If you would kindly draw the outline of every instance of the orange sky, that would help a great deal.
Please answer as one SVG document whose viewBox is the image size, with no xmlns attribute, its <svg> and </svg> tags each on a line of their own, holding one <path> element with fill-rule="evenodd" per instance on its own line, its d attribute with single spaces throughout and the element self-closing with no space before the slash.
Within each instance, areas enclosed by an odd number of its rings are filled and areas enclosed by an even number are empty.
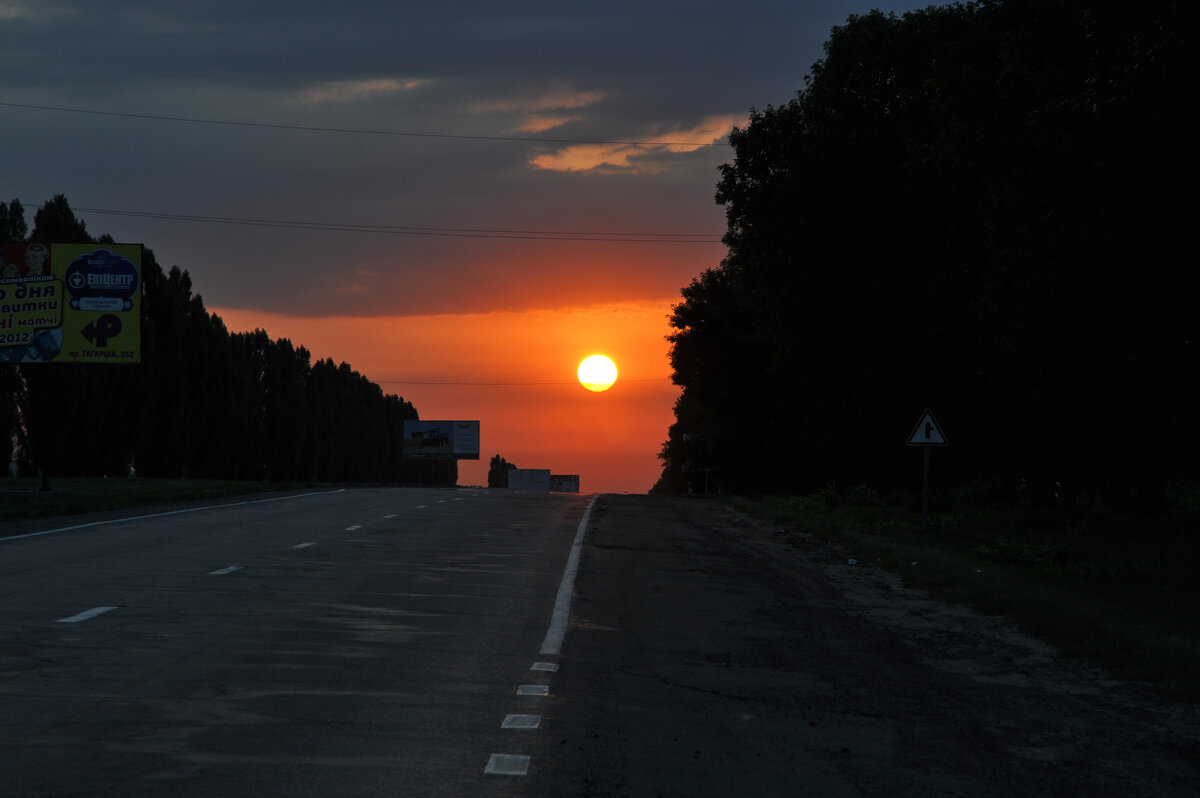
<svg viewBox="0 0 1200 798">
<path fill-rule="evenodd" d="M 677 297 L 658 300 L 528 311 L 397 317 L 297 317 L 226 308 L 212 308 L 233 332 L 263 328 L 273 338 L 287 338 L 311 351 L 314 360 L 327 357 L 346 362 L 386 391 L 412 402 L 424 419 L 478 419 L 481 423 L 481 460 L 459 462 L 459 485 L 486 484 L 487 463 L 495 453 L 521 467 L 550 469 L 553 473 L 580 474 L 582 492 L 646 492 L 661 473 L 656 456 L 666 438 L 678 389 L 670 381 L 666 318 Z M 585 356 L 597 353 L 609 355 L 619 368 L 618 383 L 602 394 L 588 391 L 576 382 L 576 367 Z"/>
</svg>

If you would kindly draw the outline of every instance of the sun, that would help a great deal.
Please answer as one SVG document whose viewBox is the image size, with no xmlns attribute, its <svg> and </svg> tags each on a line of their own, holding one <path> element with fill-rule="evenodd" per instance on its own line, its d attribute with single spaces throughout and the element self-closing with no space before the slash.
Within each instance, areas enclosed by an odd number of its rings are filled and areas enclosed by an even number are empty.
<svg viewBox="0 0 1200 798">
<path fill-rule="evenodd" d="M 611 359 L 603 355 L 591 355 L 583 360 L 579 365 L 577 374 L 579 382 L 588 390 L 598 392 L 607 390 L 613 385 L 617 377 L 617 368 Z"/>
</svg>

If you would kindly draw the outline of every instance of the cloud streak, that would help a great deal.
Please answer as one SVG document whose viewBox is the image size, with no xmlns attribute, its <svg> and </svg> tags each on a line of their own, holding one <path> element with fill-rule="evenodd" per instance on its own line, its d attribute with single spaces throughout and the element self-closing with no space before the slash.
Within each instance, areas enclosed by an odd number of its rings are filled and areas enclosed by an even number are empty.
<svg viewBox="0 0 1200 798">
<path fill-rule="evenodd" d="M 725 137 L 735 125 L 744 120 L 734 114 L 707 117 L 701 124 L 688 129 L 675 129 L 641 143 L 573 144 L 531 157 L 529 164 L 537 169 L 561 172 L 599 172 L 608 173 L 625 172 L 656 174 L 668 170 L 669 164 L 661 155 L 694 152 Z"/>
<path fill-rule="evenodd" d="M 295 102 L 305 105 L 317 105 L 331 103 L 345 103 L 369 100 L 413 90 L 428 85 L 429 81 L 417 79 L 383 78 L 368 78 L 370 79 L 339 81 L 327 81 L 296 92 Z"/>
</svg>

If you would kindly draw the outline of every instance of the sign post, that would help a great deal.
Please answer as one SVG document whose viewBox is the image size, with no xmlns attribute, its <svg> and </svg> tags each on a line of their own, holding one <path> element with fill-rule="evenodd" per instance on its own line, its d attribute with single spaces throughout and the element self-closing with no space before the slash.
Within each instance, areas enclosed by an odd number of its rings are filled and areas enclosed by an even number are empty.
<svg viewBox="0 0 1200 798">
<path fill-rule="evenodd" d="M 948 445 L 948 440 L 927 407 L 907 441 L 908 446 L 918 446 L 923 448 L 922 522 L 923 528 L 928 528 L 929 520 L 928 510 L 929 490 L 930 454 L 931 447 Z"/>
</svg>

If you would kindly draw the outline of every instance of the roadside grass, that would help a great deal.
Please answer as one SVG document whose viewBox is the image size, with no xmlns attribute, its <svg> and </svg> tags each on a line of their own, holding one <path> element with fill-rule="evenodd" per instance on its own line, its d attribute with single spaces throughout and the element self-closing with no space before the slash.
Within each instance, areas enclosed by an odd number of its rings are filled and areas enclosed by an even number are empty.
<svg viewBox="0 0 1200 798">
<path fill-rule="evenodd" d="M 986 486 L 972 486 L 938 498 L 927 529 L 922 525 L 919 500 L 901 494 L 882 496 L 865 487 L 829 487 L 807 496 L 745 497 L 726 499 L 739 509 L 783 527 L 785 536 L 794 529 L 843 544 L 854 559 L 899 573 L 907 585 L 928 591 L 930 595 L 1010 618 L 1024 630 L 1054 646 L 1060 654 L 1095 664 L 1119 677 L 1151 683 L 1170 698 L 1200 702 L 1200 497 L 1200 486 L 1181 483 L 1173 486 L 1168 514 L 1150 517 L 1112 515 L 1101 508 L 1034 507 L 1001 499 Z"/>
<path fill-rule="evenodd" d="M 11 478 L 0 481 L 0 522 L 34 518 L 41 518 L 182 502 L 223 498 L 253 494 L 301 489 L 315 486 L 302 483 L 274 483 L 189 479 L 97 478 L 58 478 L 50 480 L 50 490 L 41 490 L 41 481 L 35 478 Z"/>
</svg>

